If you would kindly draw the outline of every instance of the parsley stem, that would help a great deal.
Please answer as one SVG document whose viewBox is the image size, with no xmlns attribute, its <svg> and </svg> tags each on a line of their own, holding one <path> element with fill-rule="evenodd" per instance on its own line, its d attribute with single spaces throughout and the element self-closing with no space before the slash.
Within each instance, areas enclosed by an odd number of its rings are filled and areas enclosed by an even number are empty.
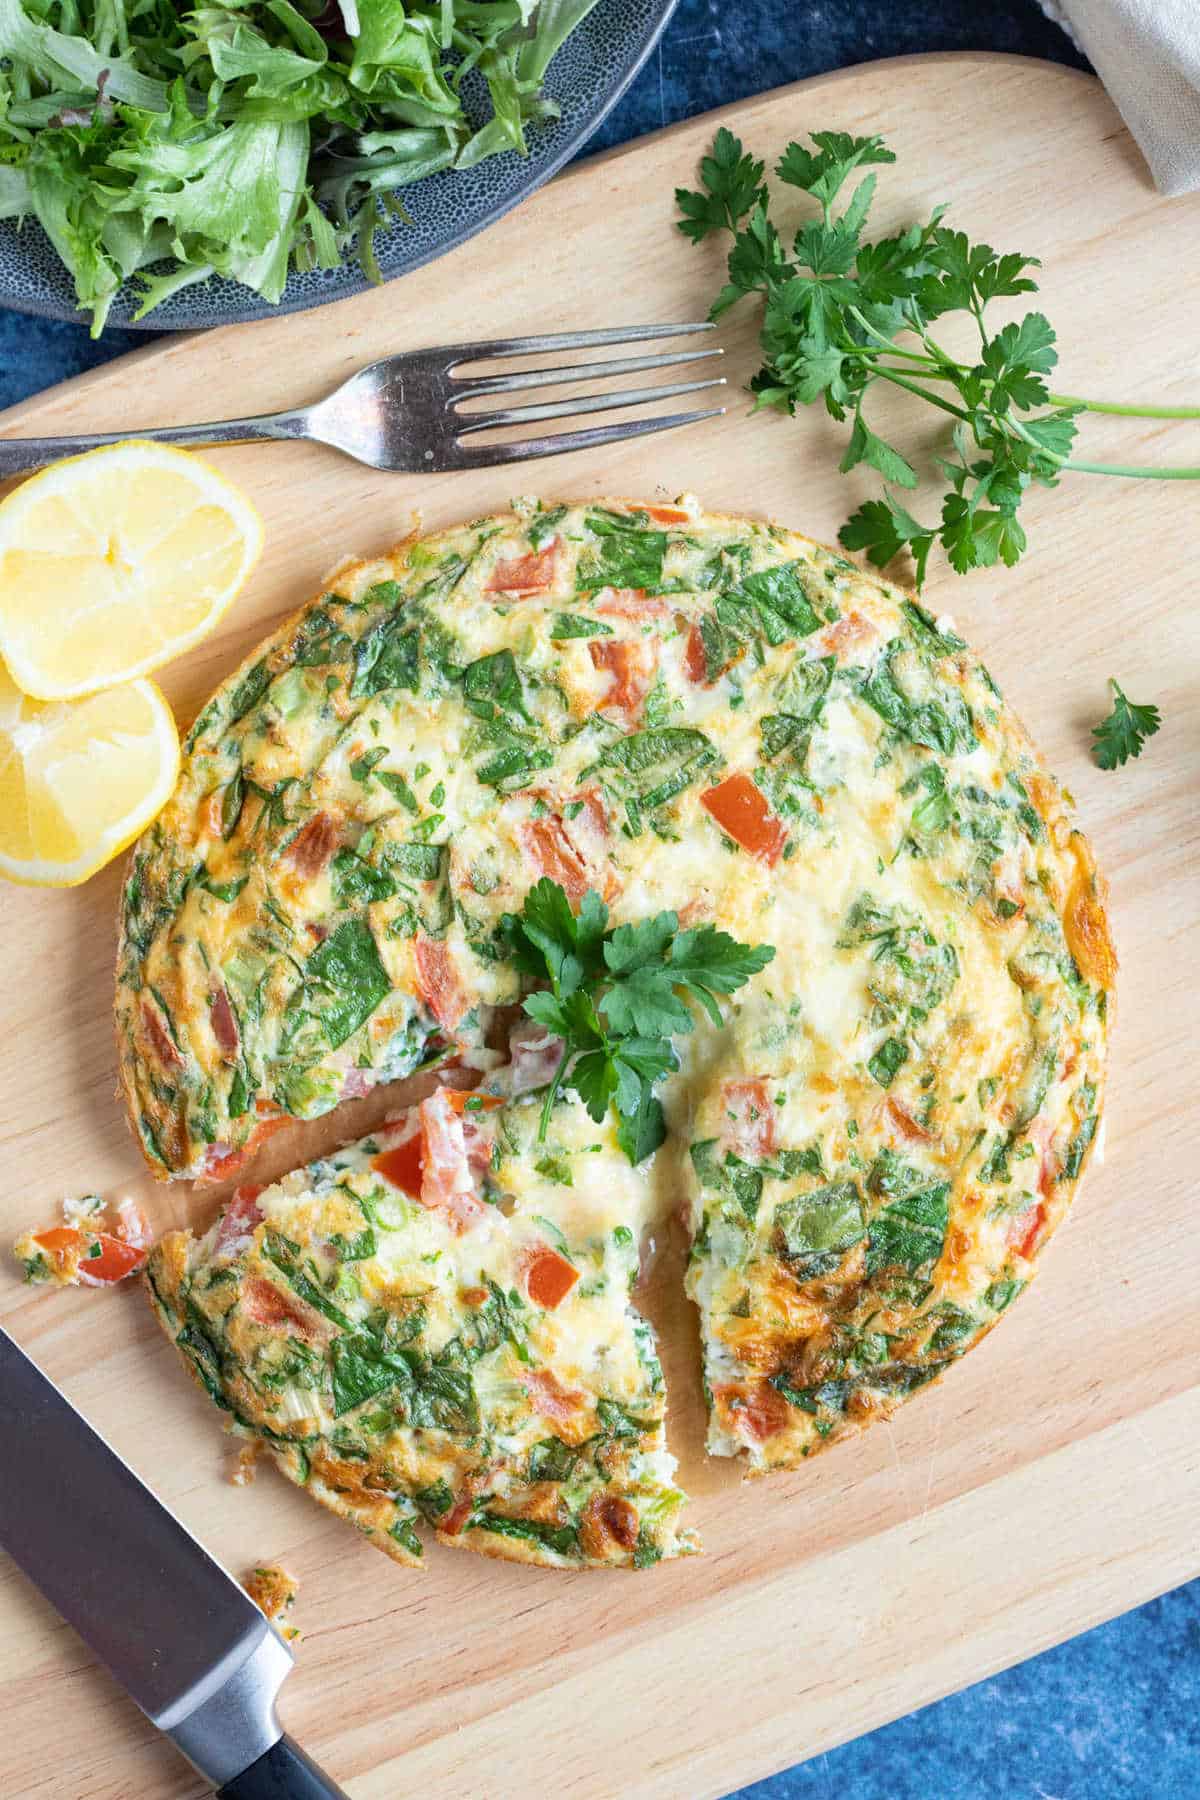
<svg viewBox="0 0 1200 1800">
<path fill-rule="evenodd" d="M 563 1052 L 549 1088 L 542 1109 L 538 1137 L 538 1144 L 545 1142 L 553 1106 L 557 1098 L 564 1075 L 572 1054 L 571 1045 L 564 1043 Z"/>
<path fill-rule="evenodd" d="M 1130 417 L 1172 419 L 1200 419 L 1200 406 L 1163 407 L 1095 401 L 1075 396 L 1050 394 L 1049 399 L 1056 406 L 1077 406 L 1092 412 Z"/>
<path fill-rule="evenodd" d="M 1085 462 L 1071 460 L 1062 462 L 1060 466 L 1065 470 L 1123 477 L 1166 480 L 1200 480 L 1200 467 L 1161 467 L 1141 465 L 1124 466 Z"/>
<path fill-rule="evenodd" d="M 879 377 L 906 389 L 934 406 L 961 420 L 969 422 L 970 416 L 967 411 L 947 401 L 884 365 L 875 364 L 875 372 Z"/>
</svg>

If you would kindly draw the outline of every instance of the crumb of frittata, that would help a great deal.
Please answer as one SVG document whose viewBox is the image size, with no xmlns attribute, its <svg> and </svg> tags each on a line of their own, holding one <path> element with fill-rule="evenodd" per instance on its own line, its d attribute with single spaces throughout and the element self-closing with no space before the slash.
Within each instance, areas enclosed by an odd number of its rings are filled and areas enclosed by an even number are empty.
<svg viewBox="0 0 1200 1800">
<path fill-rule="evenodd" d="M 297 1643 L 302 1636 L 298 1630 L 282 1623 L 294 1605 L 298 1590 L 298 1581 L 281 1564 L 270 1564 L 254 1568 L 244 1579 L 242 1585 L 249 1596 L 286 1640 Z"/>
<path fill-rule="evenodd" d="M 228 1480 L 231 1485 L 242 1487 L 252 1484 L 256 1478 L 258 1461 L 262 1446 L 261 1439 L 240 1443 L 232 1460 Z"/>
<path fill-rule="evenodd" d="M 65 1199 L 62 1204 L 64 1224 L 21 1234 L 13 1244 L 13 1254 L 21 1265 L 27 1282 L 66 1286 L 81 1285 L 97 1287 L 113 1285 L 143 1267 L 152 1241 L 150 1227 L 140 1206 L 133 1199 L 122 1199 L 110 1212 L 101 1196 L 90 1194 L 77 1199 Z"/>
</svg>

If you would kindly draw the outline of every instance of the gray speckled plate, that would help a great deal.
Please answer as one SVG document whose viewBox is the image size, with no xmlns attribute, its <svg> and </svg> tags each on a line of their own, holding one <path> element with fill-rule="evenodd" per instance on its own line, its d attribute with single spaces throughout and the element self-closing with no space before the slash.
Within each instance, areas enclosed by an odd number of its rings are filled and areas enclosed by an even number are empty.
<svg viewBox="0 0 1200 1800">
<path fill-rule="evenodd" d="M 549 68 L 545 90 L 562 106 L 559 120 L 529 129 L 530 156 L 503 153 L 464 173 L 445 171 L 403 191 L 411 223 L 399 223 L 377 235 L 376 250 L 384 280 L 393 279 L 448 251 L 498 219 L 548 179 L 576 152 L 612 108 L 652 50 L 677 0 L 601 0 L 563 46 Z M 153 331 L 190 329 L 250 320 L 280 312 L 309 309 L 347 296 L 369 285 L 355 260 L 333 270 L 291 274 L 279 306 L 272 307 L 238 282 L 216 277 L 173 295 L 142 321 L 134 321 L 137 294 L 127 288 L 115 299 L 108 322 Z M 39 226 L 28 220 L 19 230 L 13 222 L 0 222 L 0 305 L 58 318 L 81 320 L 68 274 Z"/>
</svg>

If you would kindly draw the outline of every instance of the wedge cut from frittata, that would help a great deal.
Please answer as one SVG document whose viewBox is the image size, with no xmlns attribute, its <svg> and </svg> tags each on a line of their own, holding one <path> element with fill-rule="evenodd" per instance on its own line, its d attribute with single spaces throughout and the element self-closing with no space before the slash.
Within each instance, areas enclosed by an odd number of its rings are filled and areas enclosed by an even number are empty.
<svg viewBox="0 0 1200 1800">
<path fill-rule="evenodd" d="M 442 1087 L 373 1135 L 264 1189 L 243 1185 L 203 1241 L 172 1233 L 153 1252 L 147 1277 L 159 1318 L 213 1399 L 232 1414 L 237 1430 L 259 1437 L 284 1473 L 402 1562 L 418 1563 L 426 1526 L 446 1545 L 548 1566 L 646 1566 L 697 1547 L 675 1524 L 681 1503 L 663 1433 L 665 1395 L 652 1333 L 630 1302 L 640 1256 L 630 1218 L 631 1172 L 608 1123 L 598 1128 L 576 1102 L 556 1109 L 552 1142 L 533 1152 L 541 1103 Z"/>
<path fill-rule="evenodd" d="M 116 1002 L 123 1086 L 142 1147 L 160 1175 L 229 1175 L 283 1115 L 311 1116 L 379 1083 L 435 1068 L 491 1082 L 528 986 L 503 925 L 544 877 L 579 910 L 590 892 L 606 903 L 614 930 L 674 913 L 681 931 L 706 925 L 774 953 L 707 1029 L 679 1043 L 679 1068 L 657 1065 L 666 1144 L 651 1151 L 658 1219 L 683 1198 L 693 1233 L 687 1287 L 699 1310 L 714 1449 L 760 1470 L 789 1465 L 888 1411 L 977 1344 L 1025 1285 L 1068 1206 L 1099 1128 L 1116 962 L 1092 856 L 1059 788 L 983 666 L 945 620 L 811 540 L 760 521 L 706 513 L 688 498 L 675 505 L 532 503 L 403 545 L 390 558 L 349 570 L 236 671 L 195 722 L 177 795 L 137 848 L 125 890 Z M 613 1154 L 605 1204 L 635 1234 L 642 1171 Z M 552 1135 L 579 1105 L 569 1074 L 549 1106 Z M 525 1145 L 518 1194 L 547 1152 Z"/>
</svg>

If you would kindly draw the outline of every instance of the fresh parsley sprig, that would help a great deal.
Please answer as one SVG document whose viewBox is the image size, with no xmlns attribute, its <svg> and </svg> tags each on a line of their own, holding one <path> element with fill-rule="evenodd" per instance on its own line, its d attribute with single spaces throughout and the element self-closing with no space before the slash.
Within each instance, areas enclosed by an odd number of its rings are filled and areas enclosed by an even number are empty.
<svg viewBox="0 0 1200 1800">
<path fill-rule="evenodd" d="M 1161 725 L 1161 714 L 1154 704 L 1139 705 L 1130 701 L 1114 678 L 1110 677 L 1109 684 L 1113 694 L 1113 704 L 1110 712 L 1093 730 L 1093 751 L 1096 763 L 1104 770 L 1113 770 L 1139 755 L 1147 738 L 1157 733 Z"/>
<path fill-rule="evenodd" d="M 881 139 L 828 131 L 812 133 L 813 149 L 790 143 L 776 167 L 778 180 L 809 195 L 821 210 L 794 234 L 790 256 L 772 219 L 764 168 L 725 127 L 700 167 L 701 190 L 676 190 L 680 230 L 697 244 L 714 232 L 732 233 L 727 282 L 710 310 L 714 319 L 748 294 L 761 297 L 763 367 L 750 383 L 759 406 L 788 411 L 822 400 L 831 417 L 852 427 L 841 470 L 866 463 L 899 489 L 916 488 L 919 474 L 900 450 L 875 432 L 864 417 L 864 400 L 877 381 L 904 389 L 952 419 L 952 453 L 934 460 L 946 486 L 937 522 L 918 521 L 890 492 L 860 507 L 841 530 L 840 540 L 881 568 L 907 547 L 922 585 L 933 546 L 939 541 L 955 571 L 1018 561 L 1027 544 L 1018 511 L 1031 483 L 1053 488 L 1065 470 L 1164 479 L 1200 479 L 1200 468 L 1127 467 L 1071 460 L 1079 414 L 1086 410 L 1150 417 L 1200 417 L 1200 409 L 1099 403 L 1051 392 L 1046 379 L 1057 364 L 1056 336 L 1047 319 L 1037 311 L 993 331 L 984 319 L 990 301 L 1036 291 L 1037 258 L 997 252 L 944 225 L 945 206 L 895 236 L 871 242 L 863 236 L 876 185 L 875 173 L 863 174 L 840 213 L 834 207 L 852 174 L 896 159 Z M 967 313 L 977 329 L 980 354 L 970 362 L 952 357 L 931 334 L 933 323 L 953 313 Z"/>
<path fill-rule="evenodd" d="M 715 1025 L 723 1023 L 719 997 L 734 993 L 775 957 L 772 945 L 748 946 L 710 925 L 681 930 L 674 911 L 609 930 L 609 909 L 595 892 L 587 891 L 576 915 L 559 883 L 544 877 L 532 887 L 519 914 L 504 914 L 500 928 L 516 967 L 527 977 L 550 986 L 528 996 L 523 1010 L 563 1042 L 561 1058 L 543 1104 L 539 1140 L 544 1141 L 555 1099 L 564 1086 L 574 1089 L 597 1124 L 614 1108 L 618 1118 L 618 1140 L 632 1163 L 638 1164 L 665 1140 L 665 1122 L 654 1084 L 680 1066 L 672 1040 L 693 1030 L 694 1018 L 683 996 L 695 998 Z"/>
</svg>

